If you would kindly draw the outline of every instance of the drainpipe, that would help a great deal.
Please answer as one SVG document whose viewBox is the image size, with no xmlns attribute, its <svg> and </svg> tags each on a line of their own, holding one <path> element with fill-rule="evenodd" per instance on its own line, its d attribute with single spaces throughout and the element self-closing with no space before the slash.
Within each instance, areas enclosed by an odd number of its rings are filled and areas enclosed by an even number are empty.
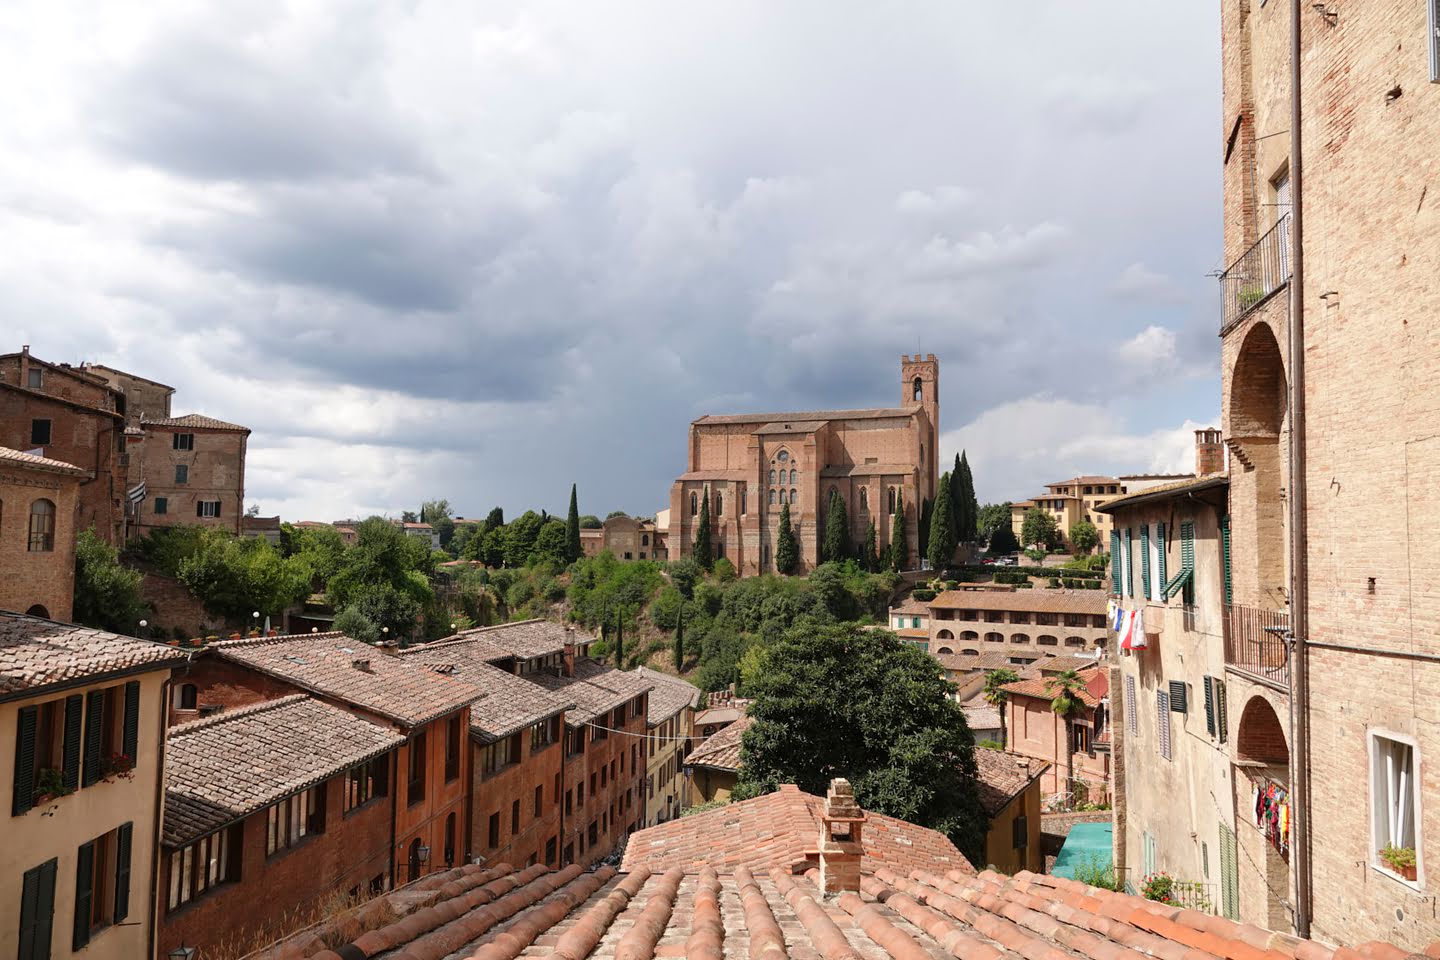
<svg viewBox="0 0 1440 960">
<path fill-rule="evenodd" d="M 1304 292 L 1302 90 L 1301 0 L 1291 0 L 1291 68 L 1290 179 L 1292 198 L 1290 253 L 1292 266 L 1289 335 L 1291 420 L 1287 485 L 1290 517 L 1290 765 L 1292 850 L 1295 876 L 1295 925 L 1298 936 L 1309 938 L 1311 922 L 1310 806 L 1308 784 L 1308 686 L 1305 645 L 1308 634 L 1308 583 L 1306 545 L 1305 345 L 1304 334 L 1305 298 Z"/>
</svg>

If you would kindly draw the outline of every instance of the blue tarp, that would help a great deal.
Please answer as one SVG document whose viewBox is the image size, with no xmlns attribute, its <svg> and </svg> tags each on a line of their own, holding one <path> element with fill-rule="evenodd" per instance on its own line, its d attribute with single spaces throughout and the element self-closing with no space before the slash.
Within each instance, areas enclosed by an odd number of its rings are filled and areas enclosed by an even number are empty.
<svg viewBox="0 0 1440 960">
<path fill-rule="evenodd" d="M 1113 825 L 1108 822 L 1095 823 L 1080 823 L 1073 825 L 1059 853 L 1051 871 L 1052 875 L 1073 879 L 1075 868 L 1090 861 L 1102 869 L 1113 864 Z"/>
</svg>

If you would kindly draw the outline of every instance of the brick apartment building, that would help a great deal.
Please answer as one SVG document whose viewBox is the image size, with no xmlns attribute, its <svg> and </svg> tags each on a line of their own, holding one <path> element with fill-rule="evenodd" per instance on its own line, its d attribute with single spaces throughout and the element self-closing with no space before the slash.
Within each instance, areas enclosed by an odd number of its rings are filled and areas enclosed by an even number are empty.
<svg viewBox="0 0 1440 960">
<path fill-rule="evenodd" d="M 800 572 L 811 569 L 817 562 L 826 504 L 833 490 L 844 499 L 853 541 L 863 542 L 869 522 L 875 522 L 879 550 L 889 545 L 895 510 L 903 505 L 909 554 L 902 565 L 908 570 L 918 567 L 918 519 L 923 502 L 934 497 L 938 483 L 939 363 L 934 355 L 901 357 L 901 404 L 895 408 L 704 416 L 690 424 L 685 472 L 672 485 L 665 540 L 673 557 L 690 556 L 702 498 L 708 498 L 714 556 L 729 558 L 743 577 L 773 570 L 780 510 L 788 504 L 800 551 Z"/>
<path fill-rule="evenodd" d="M 22 611 L 34 616 L 63 621 L 71 620 L 74 589 L 76 528 L 80 485 L 89 477 L 86 472 L 70 464 L 0 447 L 0 572 L 0 610 Z"/>
<path fill-rule="evenodd" d="M 929 602 L 929 650 L 936 654 L 979 655 L 982 651 L 1009 650 L 1033 650 L 1042 653 L 1078 653 L 1107 644 L 1106 597 L 1102 591 L 1037 589 L 946 590 Z"/>
<path fill-rule="evenodd" d="M 80 957 L 118 960 L 155 955 L 153 879 L 160 821 L 167 692 L 171 671 L 185 656 L 167 646 L 21 615 L 0 613 L 0 739 L 6 758 L 0 765 L 0 794 L 11 801 L 4 822 L 4 869 L 0 871 L 0 956 L 30 959 Z"/>
<path fill-rule="evenodd" d="M 239 534 L 243 532 L 245 462 L 250 429 L 198 414 L 169 418 L 142 418 L 126 429 L 126 447 L 130 451 L 127 484 L 132 490 L 143 485 L 145 498 L 135 503 L 131 515 L 132 535 L 141 536 L 158 527 L 186 524 L 219 527 Z"/>
<path fill-rule="evenodd" d="M 604 520 L 599 528 L 582 529 L 580 533 L 583 556 L 594 557 L 607 550 L 619 560 L 646 559 L 662 561 L 668 558 L 657 532 L 657 521 L 618 515 Z"/>
<path fill-rule="evenodd" d="M 98 536 L 112 544 L 124 542 L 124 501 L 127 460 L 123 435 L 125 415 L 124 398 L 102 378 L 70 365 L 50 363 L 31 356 L 27 345 L 17 353 L 0 355 L 0 446 L 26 452 L 37 451 L 40 457 L 72 465 L 86 472 L 77 496 L 78 510 L 71 521 L 72 537 L 81 530 L 94 528 Z"/>
<path fill-rule="evenodd" d="M 397 797 L 397 751 L 406 741 L 400 732 L 307 696 L 295 694 L 223 712 L 170 728 L 166 756 L 166 799 L 159 872 L 158 943 L 161 957 L 180 947 L 198 947 L 202 956 L 246 952 L 307 923 L 342 893 L 355 901 L 390 888 L 392 867 L 391 834 Z"/>
<path fill-rule="evenodd" d="M 202 715 L 303 692 L 403 735 L 405 742 L 397 749 L 392 853 L 394 883 L 403 883 L 463 861 L 471 848 L 467 816 L 471 778 L 471 751 L 467 749 L 471 704 L 485 692 L 471 684 L 335 633 L 219 641 L 204 649 L 178 679 L 182 702 L 194 703 Z"/>
<path fill-rule="evenodd" d="M 641 666 L 633 672 L 654 684 L 648 703 L 646 724 L 647 736 L 645 747 L 645 827 L 675 818 L 690 802 L 690 785 L 684 769 L 694 731 L 695 711 L 702 699 L 702 691 L 687 680 Z"/>
<path fill-rule="evenodd" d="M 1004 685 L 1008 733 L 1007 750 L 1010 754 L 1028 758 L 1037 765 L 1050 764 L 1040 779 L 1045 795 L 1088 800 L 1092 802 L 1109 801 L 1111 794 L 1111 764 L 1107 699 L 1109 695 L 1108 674 L 1105 669 L 1095 666 L 1077 672 L 1082 684 L 1079 693 L 1079 711 L 1065 718 L 1052 709 L 1057 693 L 1053 677 L 1039 676 Z"/>
</svg>

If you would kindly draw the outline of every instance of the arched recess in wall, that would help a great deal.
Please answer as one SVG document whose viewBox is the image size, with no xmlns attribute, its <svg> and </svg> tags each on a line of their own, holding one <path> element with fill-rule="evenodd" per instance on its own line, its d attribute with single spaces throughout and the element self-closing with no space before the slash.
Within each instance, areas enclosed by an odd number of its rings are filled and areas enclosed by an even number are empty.
<svg viewBox="0 0 1440 960">
<path fill-rule="evenodd" d="M 1287 766 L 1289 762 L 1289 752 L 1284 729 L 1273 707 L 1263 696 L 1255 695 L 1247 702 L 1241 717 L 1236 739 L 1236 759 L 1242 761 L 1256 762 L 1279 767 Z"/>
<path fill-rule="evenodd" d="M 936 636 L 937 640 L 949 640 L 954 639 L 953 633 L 947 629 L 941 629 Z"/>
</svg>

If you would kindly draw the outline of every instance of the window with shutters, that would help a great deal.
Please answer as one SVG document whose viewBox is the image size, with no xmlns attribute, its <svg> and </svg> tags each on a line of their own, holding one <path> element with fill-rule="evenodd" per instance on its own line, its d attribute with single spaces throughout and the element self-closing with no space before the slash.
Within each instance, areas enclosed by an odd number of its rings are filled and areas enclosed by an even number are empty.
<svg viewBox="0 0 1440 960">
<path fill-rule="evenodd" d="M 1028 819 L 1024 814 L 1014 818 L 1012 822 L 1012 848 L 1016 850 L 1025 850 L 1028 846 Z"/>
<path fill-rule="evenodd" d="M 221 501 L 215 500 L 199 500 L 196 504 L 198 517 L 207 518 L 217 518 L 221 516 Z"/>
<path fill-rule="evenodd" d="M 1221 907 L 1223 915 L 1228 919 L 1239 921 L 1238 871 L 1238 853 L 1235 833 L 1222 823 L 1220 827 Z"/>
<path fill-rule="evenodd" d="M 1141 526 L 1141 579 L 1143 596 L 1148 600 L 1152 598 L 1151 575 L 1151 549 L 1150 526 L 1146 524 Z"/>
<path fill-rule="evenodd" d="M 1134 676 L 1125 676 L 1124 700 L 1127 719 L 1127 727 L 1130 734 L 1137 734 L 1138 730 L 1136 711 L 1136 684 Z"/>
<path fill-rule="evenodd" d="M 23 875 L 18 934 L 18 960 L 50 960 L 53 934 L 55 890 L 58 860 L 52 859 L 27 871 Z"/>
<path fill-rule="evenodd" d="M 1112 532 L 1110 538 L 1110 564 L 1112 593 L 1119 595 L 1121 591 L 1120 586 L 1120 538 L 1118 532 Z"/>
<path fill-rule="evenodd" d="M 227 883 L 237 881 L 240 877 L 243 824 L 237 824 L 199 839 L 184 847 L 169 851 L 167 855 L 167 912 L 171 912 Z"/>
<path fill-rule="evenodd" d="M 266 855 L 272 855 L 297 845 L 308 836 L 324 833 L 325 829 L 326 785 L 323 783 L 286 798 L 267 809 Z"/>
<path fill-rule="evenodd" d="M 155 497 L 153 511 L 155 515 L 164 515 L 168 514 L 168 498 L 164 497 Z"/>
<path fill-rule="evenodd" d="M 1233 592 L 1231 568 L 1231 541 L 1230 518 L 1226 516 L 1220 519 L 1220 531 L 1224 597 L 1224 601 L 1227 606 L 1233 602 Z"/>
<path fill-rule="evenodd" d="M 1187 520 L 1180 525 L 1180 553 L 1181 569 L 1165 584 L 1164 598 L 1168 600 L 1178 593 L 1182 594 L 1182 603 L 1187 606 L 1194 606 L 1194 523 Z"/>
<path fill-rule="evenodd" d="M 464 734 L 462 728 L 462 716 L 459 712 L 446 719 L 445 775 L 446 782 L 451 782 L 459 777 Z"/>
<path fill-rule="evenodd" d="M 1171 713 L 1169 692 L 1160 689 L 1157 693 L 1157 743 L 1160 755 L 1167 760 L 1172 759 L 1171 746 Z"/>
<path fill-rule="evenodd" d="M 1227 733 L 1228 723 L 1225 694 L 1225 682 L 1219 678 L 1206 675 L 1203 680 L 1203 690 L 1207 732 L 1212 737 L 1223 743 L 1228 739 Z"/>
<path fill-rule="evenodd" d="M 1132 552 L 1133 536 L 1128 527 L 1124 532 L 1122 539 L 1122 548 L 1123 552 L 1122 563 L 1121 586 L 1124 597 L 1134 597 L 1132 574 Z"/>
<path fill-rule="evenodd" d="M 115 829 L 80 846 L 77 851 L 73 927 L 73 950 L 79 951 L 107 928 L 126 919 L 131 913 L 131 868 L 133 823 L 125 823 Z M 142 910 L 145 899 L 142 895 L 136 902 L 137 908 Z"/>
<path fill-rule="evenodd" d="M 184 485 L 188 483 L 188 465 L 184 464 L 177 464 L 175 467 L 175 483 L 178 485 Z"/>
<path fill-rule="evenodd" d="M 1414 852 L 1417 877 L 1423 881 L 1423 867 L 1420 837 L 1417 832 L 1420 821 L 1419 751 L 1416 742 L 1408 736 L 1372 730 L 1369 735 L 1371 809 L 1372 825 L 1371 862 L 1379 869 L 1399 878 L 1399 872 L 1382 858 L 1381 852 L 1387 848 L 1407 849 Z"/>
<path fill-rule="evenodd" d="M 134 768 L 138 736 L 139 682 L 133 681 L 122 685 L 73 695 L 21 709 L 18 715 L 12 805 L 12 815 L 22 815 L 43 799 L 47 801 L 113 777 L 126 775 Z"/>
</svg>

